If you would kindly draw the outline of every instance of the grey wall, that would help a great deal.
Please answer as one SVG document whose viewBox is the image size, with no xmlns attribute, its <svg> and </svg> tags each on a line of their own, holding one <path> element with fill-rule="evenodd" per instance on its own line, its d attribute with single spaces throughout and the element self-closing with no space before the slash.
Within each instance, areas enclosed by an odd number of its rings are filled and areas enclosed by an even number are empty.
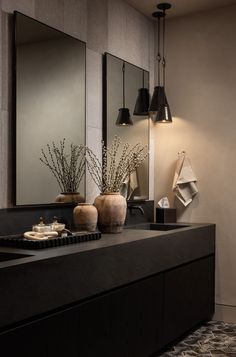
<svg viewBox="0 0 236 357">
<path fill-rule="evenodd" d="M 211 222 L 217 225 L 216 295 L 217 311 L 216 318 L 230 320 L 236 322 L 236 288 L 235 280 L 236 272 L 236 261 L 235 257 L 236 247 L 235 231 L 236 189 L 235 183 L 236 171 L 235 159 L 236 145 L 236 122 L 235 118 L 236 106 L 236 48 L 235 44 L 236 32 L 236 5 L 223 8 L 168 20 L 167 25 L 167 94 L 174 118 L 173 125 L 156 125 L 155 130 L 156 141 L 155 172 L 156 203 L 162 196 L 167 194 L 172 203 L 174 199 L 171 188 L 178 151 L 186 150 L 192 162 L 193 169 L 198 179 L 199 193 L 191 204 L 185 209 L 177 203 L 179 220 L 187 222 Z"/>
<path fill-rule="evenodd" d="M 153 23 L 122 0 L 1 0 L 0 25 L 0 110 L 1 115 L 0 132 L 0 207 L 8 207 L 11 201 L 10 162 L 9 124 L 11 116 L 11 110 L 12 106 L 11 99 L 11 40 L 9 30 L 9 14 L 16 10 L 21 12 L 87 42 L 87 98 L 87 144 L 98 152 L 102 135 L 102 53 L 108 52 L 150 71 L 150 78 L 153 79 L 154 59 L 154 38 Z M 88 175 L 87 180 L 87 201 L 92 201 L 98 192 Z M 153 180 L 151 186 L 151 198 L 153 193 Z M 151 181 L 154 175 L 149 175 Z M 151 88 L 154 83 L 150 82 Z"/>
</svg>

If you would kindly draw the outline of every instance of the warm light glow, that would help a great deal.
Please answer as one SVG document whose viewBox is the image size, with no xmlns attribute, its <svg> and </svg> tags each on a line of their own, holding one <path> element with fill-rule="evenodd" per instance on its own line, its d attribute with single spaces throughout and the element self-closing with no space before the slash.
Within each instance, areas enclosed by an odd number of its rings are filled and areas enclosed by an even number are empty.
<svg viewBox="0 0 236 357">
<path fill-rule="evenodd" d="M 152 122 L 155 127 L 159 125 L 156 124 L 170 124 L 174 125 L 176 121 L 177 123 L 181 121 L 186 122 L 186 119 L 178 117 L 172 117 L 173 121 L 172 122 L 164 120 L 157 122 L 153 122 L 152 120 Z"/>
</svg>

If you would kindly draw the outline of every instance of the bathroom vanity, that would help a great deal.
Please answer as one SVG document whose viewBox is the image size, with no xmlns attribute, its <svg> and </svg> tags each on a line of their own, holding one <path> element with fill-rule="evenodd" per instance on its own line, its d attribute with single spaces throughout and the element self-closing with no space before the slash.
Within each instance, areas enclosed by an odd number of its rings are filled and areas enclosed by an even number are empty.
<svg viewBox="0 0 236 357">
<path fill-rule="evenodd" d="M 211 319 L 214 309 L 215 226 L 211 224 L 188 224 L 188 226 L 165 231 L 157 230 L 149 230 L 147 226 L 137 227 L 147 229 L 125 229 L 123 233 L 114 235 L 106 234 L 100 240 L 39 251 L 22 250 L 10 248 L 0 248 L 0 284 L 1 288 L 0 301 L 0 353 L 5 357 L 20 356 L 29 357 L 64 356 L 72 357 L 76 356 L 87 357 L 101 356 L 106 357 L 147 357 L 153 355 L 162 348 L 202 322 Z"/>
</svg>

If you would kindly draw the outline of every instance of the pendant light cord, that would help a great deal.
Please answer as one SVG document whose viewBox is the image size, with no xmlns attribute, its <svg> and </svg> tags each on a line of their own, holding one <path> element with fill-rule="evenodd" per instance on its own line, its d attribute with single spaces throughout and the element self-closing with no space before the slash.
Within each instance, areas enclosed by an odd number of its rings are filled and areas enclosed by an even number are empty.
<svg viewBox="0 0 236 357">
<path fill-rule="evenodd" d="M 122 66 L 123 76 L 123 108 L 125 108 L 125 62 L 123 62 L 123 68 Z"/>
<path fill-rule="evenodd" d="M 158 86 L 160 86 L 160 67 L 161 61 L 160 46 L 160 18 L 158 15 L 158 51 L 157 55 L 158 67 Z"/>
<path fill-rule="evenodd" d="M 163 86 L 165 89 L 165 69 L 166 65 L 165 52 L 165 17 L 166 13 L 165 15 L 165 10 L 163 10 L 163 32 L 162 36 L 163 34 L 162 45 L 163 45 L 162 54 L 163 55 L 162 60 L 163 76 Z"/>
</svg>

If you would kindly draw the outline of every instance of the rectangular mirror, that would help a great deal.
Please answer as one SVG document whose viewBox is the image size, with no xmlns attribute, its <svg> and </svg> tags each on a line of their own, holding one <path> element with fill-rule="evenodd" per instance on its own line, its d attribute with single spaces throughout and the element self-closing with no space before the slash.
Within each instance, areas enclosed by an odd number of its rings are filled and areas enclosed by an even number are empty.
<svg viewBox="0 0 236 357">
<path fill-rule="evenodd" d="M 119 136 L 123 143 L 127 142 L 132 146 L 138 143 L 140 143 L 149 147 L 149 120 L 148 116 L 139 116 L 133 115 L 135 105 L 138 94 L 138 89 L 144 87 L 149 89 L 149 73 L 141 68 L 127 62 L 110 54 L 106 53 L 104 57 L 104 107 L 103 138 L 106 144 L 110 145 L 115 135 Z M 130 181 L 124 195 L 129 200 L 144 200 L 149 198 L 149 157 L 144 162 L 130 178 Z M 123 64 L 125 63 L 124 83 L 125 85 L 125 107 L 129 108 L 130 113 L 133 124 L 132 126 L 117 126 L 116 122 L 118 115 L 118 110 L 123 107 Z"/>
<path fill-rule="evenodd" d="M 85 76 L 86 44 L 79 40 L 15 11 L 15 32 L 14 66 L 15 80 L 13 92 L 15 99 L 15 182 L 15 205 L 45 204 L 53 203 L 60 190 L 56 180 L 51 172 L 39 159 L 41 155 L 41 149 L 54 142 L 58 146 L 65 137 L 66 148 L 69 152 L 71 142 L 76 145 L 85 144 Z M 80 193 L 85 196 L 85 180 L 83 179 L 79 188 Z"/>
</svg>

